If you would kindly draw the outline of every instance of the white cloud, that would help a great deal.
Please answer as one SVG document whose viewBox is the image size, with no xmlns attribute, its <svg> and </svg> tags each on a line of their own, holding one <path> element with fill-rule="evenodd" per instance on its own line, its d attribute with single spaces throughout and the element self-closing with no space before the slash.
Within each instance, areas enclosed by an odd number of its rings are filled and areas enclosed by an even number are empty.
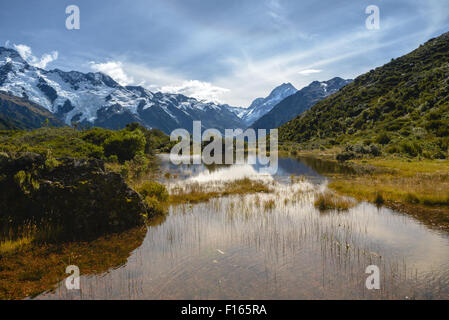
<svg viewBox="0 0 449 320">
<path fill-rule="evenodd" d="M 299 74 L 304 75 L 308 75 L 318 73 L 319 73 L 323 70 L 313 69 L 305 69 L 307 70 L 303 70 L 299 72 Z"/>
<path fill-rule="evenodd" d="M 53 51 L 52 53 L 43 55 L 40 60 L 36 65 L 37 66 L 41 68 L 45 68 L 48 63 L 50 63 L 55 60 L 58 59 L 58 53 L 57 51 Z"/>
<path fill-rule="evenodd" d="M 25 61 L 26 61 L 33 66 L 41 68 L 46 68 L 47 64 L 58 59 L 58 53 L 57 51 L 53 51 L 50 53 L 43 54 L 41 58 L 39 58 L 33 55 L 30 47 L 26 45 L 22 44 L 17 44 L 19 45 L 14 44 L 13 46 Z"/>
<path fill-rule="evenodd" d="M 204 82 L 197 80 L 187 80 L 182 76 L 170 70 L 166 70 L 162 68 L 149 68 L 144 65 L 127 62 L 117 61 L 110 61 L 105 63 L 100 63 L 90 62 L 90 68 L 96 71 L 102 72 L 110 76 L 115 80 L 122 85 L 137 84 L 145 87 L 152 91 L 158 91 L 170 93 L 182 94 L 203 101 L 221 103 L 220 99 L 222 95 L 229 92 L 230 90 L 219 86 L 215 86 L 208 82 Z"/>
<path fill-rule="evenodd" d="M 220 97 L 225 93 L 229 92 L 231 90 L 221 87 L 215 86 L 208 82 L 203 82 L 196 80 L 189 80 L 184 82 L 178 86 L 172 86 L 170 85 L 161 87 L 159 91 L 170 93 L 174 93 L 181 94 L 198 99 L 198 100 L 211 102 L 220 103 Z"/>
<path fill-rule="evenodd" d="M 123 68 L 122 62 L 118 61 L 111 61 L 104 63 L 97 63 L 93 62 L 90 62 L 90 66 L 93 70 L 101 72 L 110 76 L 121 85 L 128 85 L 134 83 L 134 79 L 126 74 Z"/>
<path fill-rule="evenodd" d="M 155 67 L 150 68 L 143 64 L 139 64 L 133 63 L 127 61 L 123 63 L 123 67 L 130 76 L 134 79 L 136 79 L 136 83 L 144 83 L 145 87 L 149 88 L 151 90 L 156 90 L 163 86 L 167 86 L 181 83 L 186 79 L 180 75 L 179 75 L 173 70 L 168 70 L 164 68 L 153 68 Z"/>
</svg>

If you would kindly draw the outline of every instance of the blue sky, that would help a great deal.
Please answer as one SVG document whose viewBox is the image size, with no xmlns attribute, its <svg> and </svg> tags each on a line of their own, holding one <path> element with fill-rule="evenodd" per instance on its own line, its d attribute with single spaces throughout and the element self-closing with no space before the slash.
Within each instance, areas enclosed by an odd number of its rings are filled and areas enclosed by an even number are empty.
<svg viewBox="0 0 449 320">
<path fill-rule="evenodd" d="M 140 84 L 154 91 L 178 92 L 204 99 L 218 101 L 236 106 L 247 107 L 254 98 L 267 95 L 275 86 L 289 81 L 299 89 L 314 80 L 327 80 L 333 77 L 353 78 L 412 50 L 429 39 L 449 30 L 449 0 L 346 0 L 225 0 L 156 0 L 110 1 L 42 0 L 38 1 L 20 0 L 0 0 L 0 45 L 19 48 L 33 64 L 53 69 L 106 72 L 122 84 Z M 65 8 L 72 3 L 80 7 L 80 30 L 67 30 Z M 364 24 L 368 15 L 364 11 L 368 5 L 377 5 L 380 10 L 380 30 L 368 30 Z"/>
</svg>

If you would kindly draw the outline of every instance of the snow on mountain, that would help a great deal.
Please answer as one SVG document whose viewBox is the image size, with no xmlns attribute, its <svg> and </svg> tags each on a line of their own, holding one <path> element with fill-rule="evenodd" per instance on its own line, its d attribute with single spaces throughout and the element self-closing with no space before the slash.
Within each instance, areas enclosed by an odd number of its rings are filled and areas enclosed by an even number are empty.
<svg viewBox="0 0 449 320">
<path fill-rule="evenodd" d="M 244 122 L 231 110 L 229 106 L 203 102 L 180 94 L 154 93 L 140 86 L 122 86 L 108 76 L 99 72 L 95 73 L 83 73 L 75 71 L 65 72 L 58 69 L 46 70 L 31 66 L 13 49 L 0 47 L 0 90 L 15 96 L 27 99 L 47 109 L 68 125 L 76 122 L 86 125 L 92 125 L 116 129 L 124 127 L 127 123 L 137 121 L 148 127 L 158 128 L 168 133 L 177 128 L 191 129 L 194 120 L 201 120 L 204 128 L 215 128 L 219 129 L 244 127 Z"/>
<path fill-rule="evenodd" d="M 274 106 L 287 97 L 294 94 L 298 91 L 291 83 L 284 83 L 273 90 L 268 97 L 264 98 L 259 98 L 255 99 L 249 107 L 243 112 L 239 114 L 239 115 L 245 123 L 247 127 L 266 114 L 271 111 Z"/>
<path fill-rule="evenodd" d="M 229 111 L 230 111 L 236 115 L 241 119 L 245 112 L 247 112 L 247 108 L 239 107 L 235 107 L 227 105 L 226 105 Z"/>
<path fill-rule="evenodd" d="M 321 100 L 336 92 L 346 85 L 353 81 L 349 79 L 346 80 L 338 77 L 323 82 L 315 81 L 293 94 L 284 99 L 273 107 L 272 110 L 267 113 L 252 124 L 251 127 L 255 129 L 267 129 L 276 128 L 287 122 L 312 107 L 316 103 Z"/>
</svg>

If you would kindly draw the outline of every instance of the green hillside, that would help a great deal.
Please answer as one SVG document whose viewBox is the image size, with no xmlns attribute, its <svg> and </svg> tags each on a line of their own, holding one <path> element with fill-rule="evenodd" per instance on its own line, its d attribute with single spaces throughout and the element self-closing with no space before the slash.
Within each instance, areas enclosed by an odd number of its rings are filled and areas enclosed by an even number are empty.
<svg viewBox="0 0 449 320">
<path fill-rule="evenodd" d="M 371 148 L 387 154 L 399 153 L 414 157 L 419 155 L 430 158 L 444 158 L 448 156 L 449 134 L 449 32 L 430 40 L 412 52 L 358 77 L 351 83 L 335 94 L 319 102 L 309 110 L 279 128 L 280 141 L 327 147 L 334 145 L 346 146 L 346 152 L 370 153 Z"/>
</svg>

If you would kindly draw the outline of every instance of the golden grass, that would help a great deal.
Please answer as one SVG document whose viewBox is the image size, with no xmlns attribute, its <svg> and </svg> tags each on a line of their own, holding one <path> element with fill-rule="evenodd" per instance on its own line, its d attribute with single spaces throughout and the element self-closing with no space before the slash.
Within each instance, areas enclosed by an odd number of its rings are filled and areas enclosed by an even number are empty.
<svg viewBox="0 0 449 320">
<path fill-rule="evenodd" d="M 419 174 L 411 177 L 388 175 L 369 175 L 349 177 L 337 177 L 329 184 L 329 188 L 337 191 L 340 193 L 348 195 L 360 200 L 367 200 L 373 202 L 377 202 L 379 195 L 386 201 L 394 201 L 412 204 L 419 204 L 427 206 L 436 206 L 449 207 L 449 180 L 443 177 L 424 175 Z"/>
<path fill-rule="evenodd" d="M 32 241 L 32 237 L 25 236 L 15 240 L 5 240 L 0 242 L 0 255 L 15 251 L 26 246 L 30 245 Z"/>
<path fill-rule="evenodd" d="M 328 187 L 342 194 L 351 196 L 359 200 L 366 200 L 381 205 L 385 203 L 388 207 L 410 214 L 426 224 L 449 230 L 449 160 L 425 160 L 419 161 L 415 160 L 385 159 L 375 159 L 354 162 L 364 164 L 391 169 L 393 173 L 376 173 L 368 175 L 340 176 L 334 176 Z"/>
<path fill-rule="evenodd" d="M 449 176 L 449 160 L 418 160 L 396 159 L 369 159 L 365 160 L 353 160 L 353 162 L 360 164 L 367 164 L 383 168 L 395 169 L 398 174 L 405 176 L 411 176 L 422 173 L 423 174 L 437 174 L 442 175 Z"/>
<path fill-rule="evenodd" d="M 336 210 L 341 211 L 348 210 L 356 205 L 356 203 L 348 199 L 346 199 L 332 192 L 326 191 L 319 194 L 315 200 L 314 205 L 317 209 L 321 211 L 332 210 Z"/>
<path fill-rule="evenodd" d="M 264 182 L 260 181 L 252 180 L 248 178 L 244 178 L 228 182 L 224 182 L 222 186 L 219 190 L 207 190 L 211 188 L 207 185 L 195 184 L 197 185 L 191 185 L 187 188 L 177 188 L 173 189 L 169 197 L 169 204 L 192 203 L 196 203 L 208 201 L 210 199 L 219 197 L 239 194 L 240 195 L 255 193 L 268 193 L 272 191 Z"/>
</svg>

